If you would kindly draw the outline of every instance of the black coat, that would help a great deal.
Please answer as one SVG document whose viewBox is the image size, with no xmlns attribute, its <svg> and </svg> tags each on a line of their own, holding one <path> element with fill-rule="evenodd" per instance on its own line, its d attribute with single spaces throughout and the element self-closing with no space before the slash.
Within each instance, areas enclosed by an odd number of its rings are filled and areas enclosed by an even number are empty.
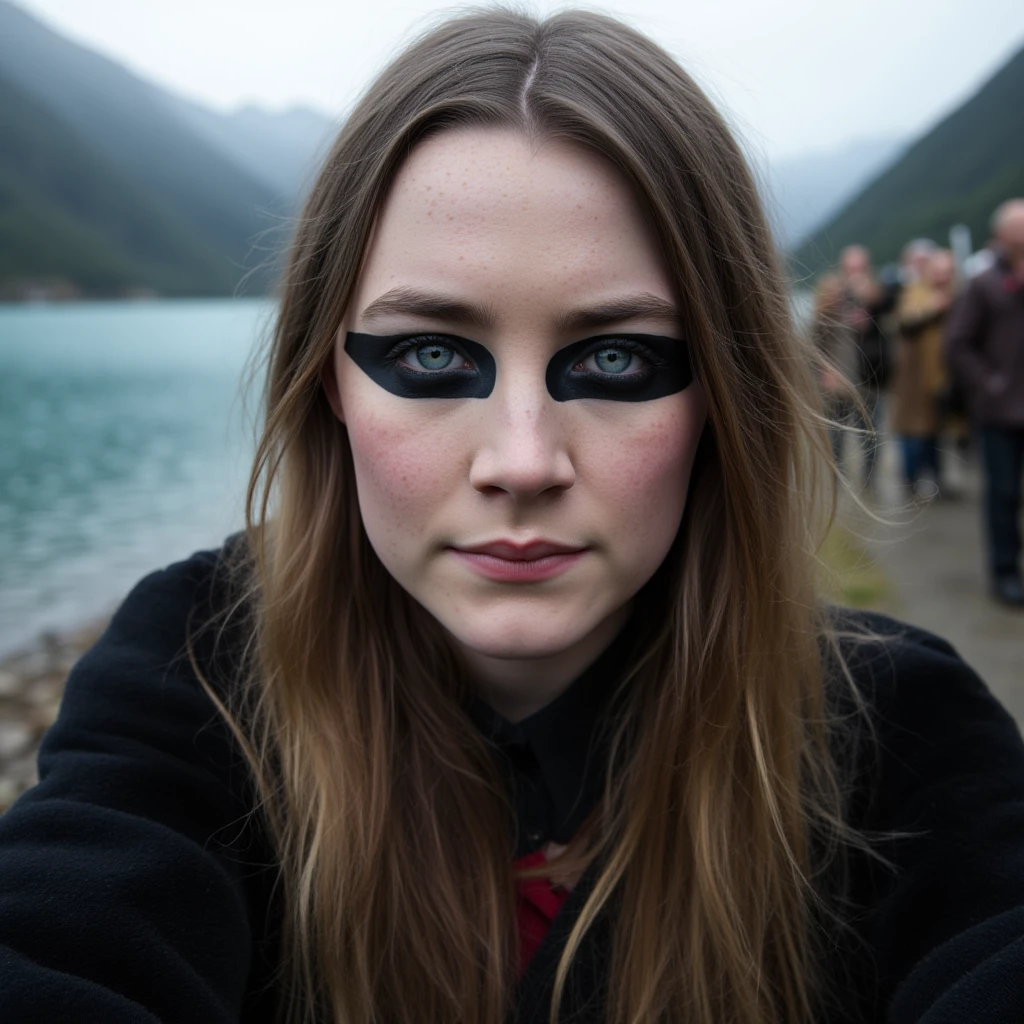
<svg viewBox="0 0 1024 1024">
<path fill-rule="evenodd" d="M 150 1024 L 156 1022 L 261 1024 L 272 1019 L 276 922 L 273 857 L 253 814 L 251 789 L 244 763 L 184 656 L 186 619 L 194 604 L 206 602 L 217 553 L 206 552 L 145 578 L 125 601 L 102 638 L 72 671 L 58 721 L 46 736 L 40 757 L 41 782 L 0 819 L 0 1021 L 12 1024 Z M 932 1024 L 1024 1021 L 1024 750 L 1016 725 L 944 641 L 880 617 L 870 617 L 869 626 L 901 637 L 863 651 L 852 661 L 855 675 L 873 707 L 878 752 L 860 778 L 851 813 L 854 825 L 871 831 L 908 833 L 881 844 L 893 871 L 856 857 L 852 863 L 852 929 L 835 933 L 832 975 L 837 1019 Z M 588 888 L 586 875 L 559 915 L 521 983 L 516 1021 L 542 1024 L 558 954 Z M 609 924 L 602 920 L 589 934 L 571 974 L 565 1019 L 598 1024 Z"/>
</svg>

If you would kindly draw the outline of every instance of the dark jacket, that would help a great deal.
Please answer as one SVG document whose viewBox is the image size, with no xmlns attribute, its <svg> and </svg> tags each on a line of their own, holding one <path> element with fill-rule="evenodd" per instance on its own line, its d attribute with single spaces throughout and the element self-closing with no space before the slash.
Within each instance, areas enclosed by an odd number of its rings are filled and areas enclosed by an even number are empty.
<svg viewBox="0 0 1024 1024">
<path fill-rule="evenodd" d="M 852 326 L 856 356 L 856 365 L 850 378 L 858 385 L 862 393 L 873 394 L 887 387 L 891 373 L 892 363 L 889 340 L 881 327 L 882 318 L 893 311 L 898 297 L 898 289 L 893 285 L 881 285 L 878 297 L 872 303 L 866 303 L 850 292 L 845 293 L 843 306 L 844 310 L 842 319 Z"/>
<path fill-rule="evenodd" d="M 274 859 L 253 809 L 253 794 L 243 760 L 184 656 L 186 620 L 191 610 L 201 618 L 222 601 L 213 582 L 217 554 L 209 551 L 145 578 L 127 598 L 102 638 L 73 670 L 58 721 L 46 737 L 40 757 L 41 782 L 0 819 L 0 1020 L 14 1024 L 265 1023 L 273 1017 L 278 909 L 273 896 Z M 892 835 L 878 842 L 892 869 L 860 856 L 850 860 L 850 928 L 828 932 L 834 1013 L 827 1019 L 952 1024 L 1024 1021 L 1024 749 L 1017 727 L 969 668 L 940 639 L 880 617 L 861 622 L 894 638 L 860 648 L 850 664 L 872 711 L 877 743 L 861 743 L 864 759 L 855 772 L 850 817 L 856 827 Z M 514 1021 L 543 1024 L 558 954 L 593 880 L 591 870 L 574 890 L 521 982 Z M 570 974 L 565 1019 L 599 1024 L 610 926 L 606 917 L 589 932 Z M 216 662 L 211 639 L 196 650 L 203 665 Z"/>
<path fill-rule="evenodd" d="M 978 423 L 996 426 L 1024 427 L 1024 284 L 1015 277 L 1004 262 L 998 260 L 995 265 L 969 282 L 965 292 L 954 306 L 947 331 L 947 349 L 950 366 L 966 390 L 972 415 Z"/>
</svg>

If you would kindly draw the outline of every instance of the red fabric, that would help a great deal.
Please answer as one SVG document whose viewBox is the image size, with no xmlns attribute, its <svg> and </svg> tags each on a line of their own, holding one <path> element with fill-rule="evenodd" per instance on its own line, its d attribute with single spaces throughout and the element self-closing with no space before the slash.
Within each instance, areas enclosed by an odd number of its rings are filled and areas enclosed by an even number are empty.
<svg viewBox="0 0 1024 1024">
<path fill-rule="evenodd" d="M 541 878 L 516 879 L 517 916 L 520 945 L 520 972 L 525 970 L 548 931 L 552 922 L 568 895 L 568 891 L 562 888 L 553 889 L 547 879 Z M 514 869 L 525 868 L 545 863 L 546 859 L 543 851 L 537 851 L 514 861 Z"/>
</svg>

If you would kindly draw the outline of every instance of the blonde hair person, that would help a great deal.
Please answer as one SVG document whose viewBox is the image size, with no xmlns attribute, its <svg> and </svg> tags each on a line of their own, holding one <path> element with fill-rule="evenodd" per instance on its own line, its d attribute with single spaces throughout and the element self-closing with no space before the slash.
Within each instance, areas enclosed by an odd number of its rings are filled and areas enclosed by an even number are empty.
<svg viewBox="0 0 1024 1024">
<path fill-rule="evenodd" d="M 267 364 L 265 416 L 243 535 L 146 578 L 128 597 L 105 635 L 73 672 L 60 718 L 41 753 L 41 782 L 0 821 L 0 1014 L 4 1019 L 202 1022 L 752 1024 L 833 1020 L 992 1020 L 1021 1003 L 1024 755 L 1015 725 L 944 641 L 888 620 L 829 608 L 816 592 L 816 551 L 829 517 L 832 479 L 821 403 L 746 162 L 722 119 L 690 77 L 650 39 L 603 15 L 567 12 L 542 21 L 500 9 L 445 20 L 384 69 L 347 119 L 298 221 Z"/>
<path fill-rule="evenodd" d="M 934 248 L 924 257 L 922 271 L 903 287 L 896 309 L 896 318 L 900 333 L 892 382 L 890 429 L 897 438 L 903 459 L 904 482 L 911 495 L 931 493 L 921 489 L 923 471 L 930 471 L 932 491 L 943 488 L 939 446 L 941 419 L 941 398 L 950 384 L 944 349 L 946 324 L 955 297 L 956 283 L 956 264 L 952 251 Z"/>
</svg>

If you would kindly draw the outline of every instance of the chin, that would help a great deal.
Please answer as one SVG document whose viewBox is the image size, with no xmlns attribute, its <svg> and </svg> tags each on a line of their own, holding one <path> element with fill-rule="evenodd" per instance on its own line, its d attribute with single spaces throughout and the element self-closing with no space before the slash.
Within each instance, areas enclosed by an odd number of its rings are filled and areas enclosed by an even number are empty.
<svg viewBox="0 0 1024 1024">
<path fill-rule="evenodd" d="M 478 609 L 475 613 L 461 617 L 459 621 L 442 623 L 465 648 L 485 657 L 507 660 L 548 658 L 559 655 L 581 641 L 601 621 L 600 617 L 584 620 L 539 607 L 534 609 Z"/>
</svg>

